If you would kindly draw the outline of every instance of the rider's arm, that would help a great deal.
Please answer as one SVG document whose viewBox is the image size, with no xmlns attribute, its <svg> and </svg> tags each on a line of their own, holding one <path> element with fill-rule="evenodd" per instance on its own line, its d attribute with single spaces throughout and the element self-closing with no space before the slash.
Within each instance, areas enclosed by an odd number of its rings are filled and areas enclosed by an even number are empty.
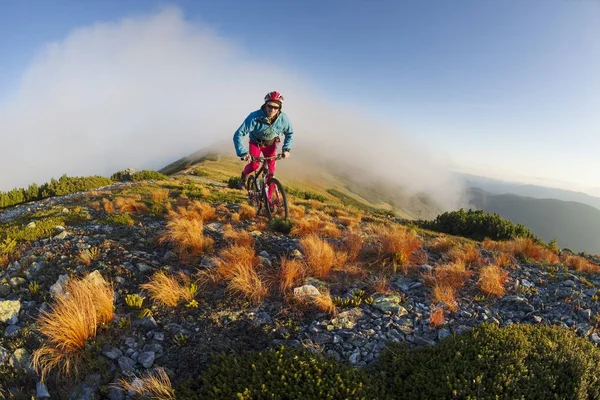
<svg viewBox="0 0 600 400">
<path fill-rule="evenodd" d="M 236 131 L 233 136 L 233 140 L 236 153 L 238 157 L 240 157 L 248 153 L 248 151 L 244 143 L 243 137 L 247 135 L 254 129 L 255 119 L 254 113 L 251 113 Z"/>
<path fill-rule="evenodd" d="M 286 115 L 284 120 L 285 124 L 283 131 L 285 138 L 282 148 L 282 151 L 287 151 L 288 153 L 291 149 L 293 142 L 293 135 L 294 131 L 292 126 L 289 120 Z"/>
</svg>

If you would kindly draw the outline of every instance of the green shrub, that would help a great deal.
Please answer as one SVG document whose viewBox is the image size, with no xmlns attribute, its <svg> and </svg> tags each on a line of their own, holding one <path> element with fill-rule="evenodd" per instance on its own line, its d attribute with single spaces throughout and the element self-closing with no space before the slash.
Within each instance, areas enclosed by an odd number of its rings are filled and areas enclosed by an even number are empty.
<svg viewBox="0 0 600 400">
<path fill-rule="evenodd" d="M 326 202 L 327 198 L 324 196 L 320 194 L 314 192 L 308 191 L 304 191 L 296 189 L 291 188 L 286 186 L 285 189 L 286 193 L 301 199 L 308 200 L 316 200 L 322 202 Z"/>
<path fill-rule="evenodd" d="M 541 241 L 535 236 L 531 230 L 521 224 L 516 224 L 499 216 L 497 213 L 489 214 L 485 213 L 481 210 L 469 210 L 465 212 L 463 208 L 458 211 L 446 212 L 437 216 L 435 220 L 422 222 L 422 227 L 440 232 L 466 237 L 480 241 L 487 237 L 494 240 L 508 240 L 517 237 L 531 238 L 539 242 Z"/>
<path fill-rule="evenodd" d="M 57 180 L 52 177 L 51 181 L 40 186 L 34 183 L 30 185 L 27 189 L 14 189 L 8 192 L 0 192 L 0 209 L 26 202 L 34 201 L 56 196 L 60 196 L 97 188 L 113 184 L 112 180 L 101 176 L 79 177 L 68 177 L 64 175 Z"/>
<path fill-rule="evenodd" d="M 169 180 L 168 176 L 156 171 L 150 170 L 145 170 L 134 172 L 129 172 L 128 170 L 124 170 L 113 174 L 110 178 L 114 181 L 120 182 L 125 181 L 132 181 L 136 182 L 138 181 L 153 180 Z"/>
<path fill-rule="evenodd" d="M 600 397 L 600 351 L 591 343 L 560 327 L 537 326 L 521 324 L 500 328 L 492 324 L 483 324 L 462 335 L 450 337 L 434 347 L 422 347 L 410 348 L 402 344 L 392 343 L 382 353 L 377 365 L 383 374 L 386 387 L 390 393 L 402 394 L 404 399 L 436 399 L 449 398 L 478 399 L 516 398 L 531 399 L 595 399 Z"/>
<path fill-rule="evenodd" d="M 233 176 L 235 177 L 230 177 L 227 182 L 227 187 L 233 189 L 237 189 L 241 178 L 238 176 Z"/>
<path fill-rule="evenodd" d="M 291 230 L 293 227 L 293 222 L 290 220 L 285 220 L 277 218 L 270 221 L 269 226 L 270 230 L 286 234 L 289 234 Z"/>
<path fill-rule="evenodd" d="M 114 225 L 123 225 L 132 226 L 134 225 L 134 221 L 130 214 L 113 214 L 108 216 L 105 220 L 106 223 Z"/>
<path fill-rule="evenodd" d="M 200 167 L 194 168 L 193 175 L 200 177 L 204 177 L 210 175 L 209 172 L 208 172 Z"/>
<path fill-rule="evenodd" d="M 186 399 L 333 399 L 380 399 L 385 397 L 381 387 L 365 372 L 322 357 L 307 351 L 280 348 L 259 352 L 247 352 L 241 356 L 229 355 L 220 355 L 215 357 L 212 363 L 199 378 L 201 386 L 197 392 L 185 395 Z M 185 398 L 179 393 L 178 399 Z"/>
</svg>

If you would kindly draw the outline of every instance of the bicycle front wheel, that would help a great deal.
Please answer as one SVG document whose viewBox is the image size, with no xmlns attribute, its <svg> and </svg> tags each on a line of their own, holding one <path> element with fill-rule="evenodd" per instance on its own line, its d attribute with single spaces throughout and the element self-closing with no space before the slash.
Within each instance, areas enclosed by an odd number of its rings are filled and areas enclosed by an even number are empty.
<svg viewBox="0 0 600 400">
<path fill-rule="evenodd" d="M 265 204 L 265 208 L 267 212 L 267 216 L 271 219 L 276 218 L 286 220 L 288 217 L 288 203 L 286 194 L 282 184 L 275 178 L 271 178 L 263 192 L 263 200 Z"/>
<path fill-rule="evenodd" d="M 246 186 L 248 193 L 248 203 L 255 208 L 257 216 L 259 215 L 262 207 L 263 198 L 258 185 L 256 177 L 254 175 L 250 175 L 247 181 Z"/>
</svg>

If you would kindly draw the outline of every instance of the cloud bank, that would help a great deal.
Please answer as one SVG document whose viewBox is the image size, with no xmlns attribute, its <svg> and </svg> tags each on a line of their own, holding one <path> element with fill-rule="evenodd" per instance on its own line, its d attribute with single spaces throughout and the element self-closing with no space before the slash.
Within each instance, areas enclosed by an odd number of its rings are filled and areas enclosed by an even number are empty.
<svg viewBox="0 0 600 400">
<path fill-rule="evenodd" d="M 390 123 L 369 117 L 359 109 L 336 104 L 308 79 L 290 71 L 251 58 L 237 45 L 208 27 L 188 22 L 177 8 L 165 8 L 155 14 L 79 28 L 62 40 L 48 44 L 38 53 L 22 76 L 17 93 L 0 105 L 0 130 L 2 134 L 0 191 L 26 186 L 33 182 L 41 183 L 64 174 L 78 176 L 98 174 L 107 176 L 126 167 L 158 169 L 179 158 L 216 142 L 229 140 L 248 113 L 258 108 L 265 93 L 272 90 L 281 91 L 286 97 L 285 109 L 296 130 L 294 157 L 302 157 L 302 149 L 308 149 L 344 166 L 349 173 L 386 180 L 402 186 L 409 192 L 426 192 L 448 208 L 455 206 L 461 190 L 444 164 L 428 148 L 400 132 Z"/>
</svg>

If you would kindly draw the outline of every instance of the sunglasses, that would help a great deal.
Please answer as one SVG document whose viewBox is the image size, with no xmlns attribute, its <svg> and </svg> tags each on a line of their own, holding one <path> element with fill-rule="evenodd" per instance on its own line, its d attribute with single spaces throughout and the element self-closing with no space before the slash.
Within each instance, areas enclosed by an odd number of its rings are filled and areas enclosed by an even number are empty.
<svg viewBox="0 0 600 400">
<path fill-rule="evenodd" d="M 279 110 L 280 108 L 279 106 L 267 105 L 266 104 L 266 108 L 271 109 Z"/>
</svg>

